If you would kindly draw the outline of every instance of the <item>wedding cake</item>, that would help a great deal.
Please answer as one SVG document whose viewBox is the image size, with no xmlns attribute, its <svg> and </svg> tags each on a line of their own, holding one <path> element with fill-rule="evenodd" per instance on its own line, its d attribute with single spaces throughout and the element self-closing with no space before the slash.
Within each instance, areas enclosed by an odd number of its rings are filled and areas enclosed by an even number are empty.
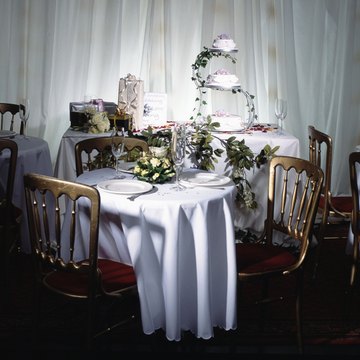
<svg viewBox="0 0 360 360">
<path fill-rule="evenodd" d="M 212 115 L 212 122 L 217 122 L 221 125 L 216 129 L 219 131 L 237 131 L 242 130 L 245 128 L 245 124 L 241 117 L 238 115 L 233 115 L 226 112 L 222 110 L 218 110 L 213 114 Z"/>
<path fill-rule="evenodd" d="M 212 47 L 220 50 L 231 50 L 235 49 L 236 45 L 233 39 L 227 34 L 220 34 L 214 40 L 212 45 L 214 46 Z"/>
<path fill-rule="evenodd" d="M 238 77 L 235 75 L 230 73 L 228 70 L 224 69 L 220 69 L 211 74 L 210 73 L 207 77 L 206 82 L 207 85 L 211 85 L 225 87 L 230 87 L 239 85 L 238 82 Z"/>
</svg>

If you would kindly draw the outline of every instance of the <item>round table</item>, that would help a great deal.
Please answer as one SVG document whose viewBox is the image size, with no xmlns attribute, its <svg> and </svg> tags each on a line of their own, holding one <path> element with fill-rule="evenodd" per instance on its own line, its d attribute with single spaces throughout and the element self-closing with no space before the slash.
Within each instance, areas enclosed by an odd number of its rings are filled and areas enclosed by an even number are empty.
<svg viewBox="0 0 360 360">
<path fill-rule="evenodd" d="M 157 185 L 155 189 L 132 200 L 128 196 L 100 190 L 101 202 L 99 240 L 99 256 L 121 261 L 133 265 L 136 273 L 140 300 L 143 330 L 148 335 L 161 327 L 169 340 L 181 340 L 182 330 L 191 330 L 197 337 L 207 339 L 213 336 L 213 327 L 217 326 L 228 330 L 236 328 L 236 284 L 237 280 L 233 215 L 236 190 L 234 184 L 231 182 L 224 186 L 188 188 L 182 191 L 176 191 L 174 182 Z M 94 185 L 103 180 L 114 178 L 114 169 L 101 169 L 84 173 L 77 178 L 78 182 Z M 83 249 L 75 252 L 78 260 L 87 255 L 86 232 L 88 227 L 86 218 L 79 221 L 76 235 L 83 238 Z M 65 214 L 65 221 L 70 221 L 68 210 Z"/>
<path fill-rule="evenodd" d="M 31 249 L 29 236 L 25 197 L 24 192 L 23 178 L 24 174 L 31 172 L 52 176 L 53 172 L 50 153 L 48 143 L 43 139 L 29 136 L 25 138 L 23 135 L 16 135 L 10 139 L 17 143 L 18 147 L 18 154 L 14 186 L 13 201 L 14 205 L 22 209 L 23 215 L 21 225 L 21 250 L 25 253 L 30 253 Z M 0 155 L 0 182 L 2 186 L 5 186 L 6 181 L 5 176 L 7 173 L 8 162 L 7 151 L 3 151 Z"/>
</svg>

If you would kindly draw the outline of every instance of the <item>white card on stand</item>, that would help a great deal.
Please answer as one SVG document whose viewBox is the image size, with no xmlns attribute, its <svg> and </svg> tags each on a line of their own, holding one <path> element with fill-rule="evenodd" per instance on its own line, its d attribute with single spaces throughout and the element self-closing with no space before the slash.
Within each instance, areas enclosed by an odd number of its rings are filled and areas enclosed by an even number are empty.
<svg viewBox="0 0 360 360">
<path fill-rule="evenodd" d="M 142 124 L 145 129 L 149 126 L 161 126 L 166 124 L 167 120 L 167 93 L 155 93 L 145 92 L 144 97 L 144 111 Z"/>
</svg>

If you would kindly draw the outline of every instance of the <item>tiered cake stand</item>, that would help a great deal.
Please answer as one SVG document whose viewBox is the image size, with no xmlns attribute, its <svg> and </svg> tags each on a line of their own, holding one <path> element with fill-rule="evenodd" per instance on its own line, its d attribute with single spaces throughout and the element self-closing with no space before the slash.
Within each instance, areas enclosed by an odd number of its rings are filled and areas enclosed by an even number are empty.
<svg viewBox="0 0 360 360">
<path fill-rule="evenodd" d="M 231 49 L 211 48 L 204 47 L 204 50 L 198 54 L 195 62 L 192 66 L 193 72 L 192 80 L 194 81 L 199 92 L 199 98 L 197 99 L 199 103 L 194 120 L 196 120 L 203 115 L 203 110 L 207 103 L 204 99 L 206 93 L 206 89 L 225 91 L 230 91 L 234 94 L 241 94 L 245 97 L 248 116 L 239 126 L 239 128 L 247 129 L 252 126 L 257 116 L 256 114 L 253 100 L 254 96 L 237 84 L 233 86 L 223 86 L 216 84 L 207 84 L 200 70 L 206 68 L 207 64 L 215 57 L 224 57 L 234 63 L 236 62 L 236 58 L 231 54 L 237 53 L 238 49 L 236 48 Z"/>
</svg>

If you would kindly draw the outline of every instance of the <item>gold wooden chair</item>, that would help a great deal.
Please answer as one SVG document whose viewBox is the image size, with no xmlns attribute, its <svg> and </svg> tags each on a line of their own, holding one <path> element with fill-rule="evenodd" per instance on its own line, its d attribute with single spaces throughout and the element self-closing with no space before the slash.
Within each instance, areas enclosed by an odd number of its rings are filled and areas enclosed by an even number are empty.
<svg viewBox="0 0 360 360">
<path fill-rule="evenodd" d="M 92 138 L 88 138 L 78 142 L 75 146 L 75 150 L 76 172 L 77 176 L 81 175 L 85 169 L 90 171 L 94 169 L 106 167 L 114 167 L 114 159 L 111 151 L 112 137 L 96 137 Z M 125 142 L 125 149 L 128 155 L 128 162 L 140 156 L 142 152 L 148 152 L 149 150 L 148 144 L 144 140 L 128 137 L 121 137 L 117 137 L 119 142 Z"/>
<path fill-rule="evenodd" d="M 350 182 L 351 186 L 353 207 L 351 222 L 351 227 L 354 237 L 353 241 L 352 256 L 352 260 L 350 278 L 350 287 L 353 288 L 356 278 L 357 268 L 359 265 L 359 257 L 360 235 L 360 198 L 358 178 L 360 177 L 360 152 L 354 152 L 349 155 Z"/>
<path fill-rule="evenodd" d="M 338 225 L 342 222 L 349 222 L 351 217 L 352 207 L 352 200 L 351 196 L 334 196 L 331 190 L 332 168 L 332 161 L 333 145 L 332 138 L 328 135 L 318 130 L 313 126 L 308 126 L 309 146 L 309 160 L 313 163 L 322 168 L 324 175 L 324 181 L 319 203 L 316 222 L 313 231 L 318 243 L 315 253 L 314 266 L 314 279 L 317 275 L 319 259 L 321 258 L 322 244 L 324 239 L 339 238 L 347 238 L 347 230 L 342 235 L 338 230 Z"/>
<path fill-rule="evenodd" d="M 0 130 L 6 130 L 15 131 L 16 127 L 15 125 L 15 121 L 19 122 L 19 126 L 18 126 L 20 135 L 21 134 L 22 136 L 24 132 L 24 126 L 19 116 L 15 116 L 20 113 L 19 112 L 19 104 L 5 103 L 0 103 Z M 8 121 L 6 121 L 7 114 L 9 115 L 8 117 Z"/>
<path fill-rule="evenodd" d="M 22 218 L 22 210 L 13 204 L 13 194 L 17 160 L 18 148 L 16 143 L 10 139 L 0 139 L 0 153 L 2 153 L 2 157 L 6 157 L 8 163 L 7 167 L 6 182 L 3 184 L 0 183 L 0 247 L 1 263 L 4 268 L 2 272 L 6 291 L 8 287 L 9 273 L 10 258 L 14 249 L 19 249 L 20 229 L 20 225 Z"/>
<path fill-rule="evenodd" d="M 37 331 L 41 307 L 41 291 L 45 289 L 68 300 L 82 301 L 86 303 L 87 319 L 84 323 L 88 348 L 92 348 L 94 339 L 130 319 L 131 317 L 115 324 L 113 319 L 101 329 L 98 324 L 108 317 L 99 317 L 100 310 L 105 310 L 99 305 L 109 305 L 109 301 L 129 299 L 125 295 L 137 297 L 136 277 L 132 266 L 111 260 L 98 258 L 100 196 L 98 190 L 92 187 L 78 183 L 64 181 L 56 178 L 37 174 L 25 174 L 24 183 L 29 227 L 36 279 L 36 317 Z M 82 230 L 87 238 L 86 246 L 79 242 L 75 232 L 80 222 L 80 215 L 89 217 L 90 227 Z M 61 203 L 66 203 L 71 212 L 71 220 L 67 225 L 61 218 Z M 77 247 L 87 246 L 87 257 L 80 260 L 75 259 Z"/>
<path fill-rule="evenodd" d="M 303 353 L 302 322 L 302 296 L 303 268 L 308 253 L 309 241 L 323 180 L 323 173 L 321 169 L 307 160 L 284 156 L 276 156 L 270 162 L 267 214 L 263 235 L 256 242 L 242 243 L 236 243 L 236 253 L 239 289 L 239 301 L 241 301 L 241 285 L 248 281 L 262 281 L 262 297 L 256 303 L 261 305 L 262 311 L 265 304 L 276 300 L 283 300 L 295 295 L 296 303 L 296 310 L 297 338 L 299 353 Z M 272 279 L 278 279 L 290 283 L 295 279 L 296 283 L 295 294 L 283 294 L 279 297 L 272 297 L 272 291 L 278 291 L 273 287 L 280 282 L 274 282 L 270 288 L 268 282 Z M 278 235 L 286 238 L 290 238 L 297 244 L 296 248 L 280 245 L 278 241 L 274 241 Z M 275 214 L 275 209 L 280 209 L 279 215 Z"/>
</svg>

